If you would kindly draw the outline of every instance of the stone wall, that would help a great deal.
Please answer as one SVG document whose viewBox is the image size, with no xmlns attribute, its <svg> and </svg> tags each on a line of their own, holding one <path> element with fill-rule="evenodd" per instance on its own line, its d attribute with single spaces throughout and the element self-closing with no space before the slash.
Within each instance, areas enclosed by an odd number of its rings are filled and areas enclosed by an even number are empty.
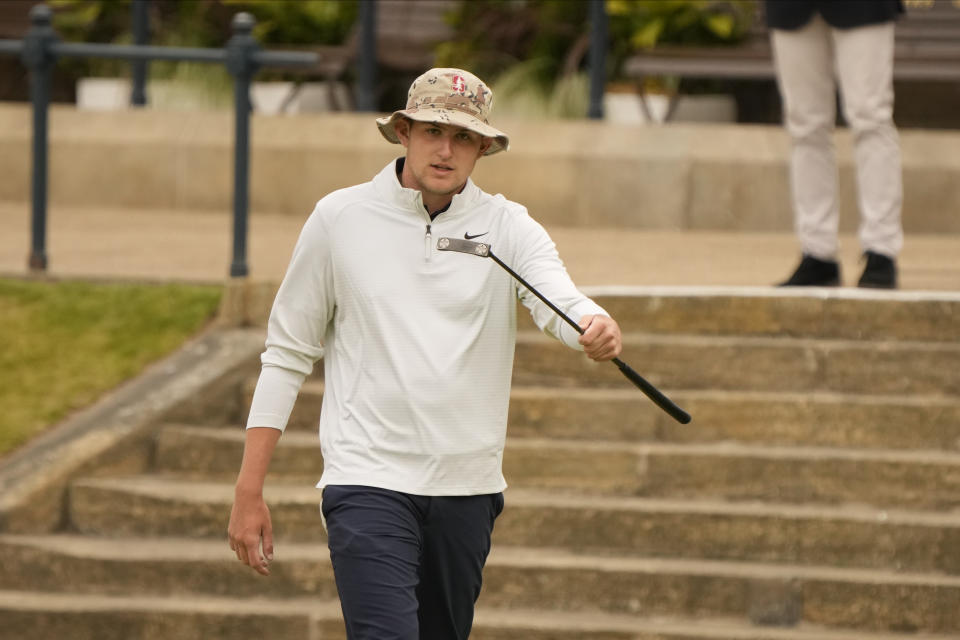
<svg viewBox="0 0 960 640">
<path fill-rule="evenodd" d="M 548 225 L 748 231 L 789 231 L 793 224 L 788 201 L 787 138 L 781 127 L 753 125 L 676 124 L 655 127 L 582 121 L 496 121 L 511 137 L 512 151 L 479 161 L 474 177 L 487 191 L 500 192 L 528 206 L 533 215 Z M 232 199 L 233 118 L 230 112 L 164 112 L 160 111 L 82 112 L 58 105 L 50 113 L 50 203 L 59 205 L 230 211 Z M 307 215 L 315 201 L 330 191 L 368 179 L 403 149 L 383 142 L 369 114 L 335 113 L 252 117 L 251 210 L 255 214 Z M 905 187 L 904 226 L 909 233 L 960 232 L 960 131 L 902 130 Z M 10 103 L 0 106 L 0 201 L 25 201 L 30 197 L 30 106 Z M 835 136 L 841 164 L 842 229 L 849 232 L 857 226 L 851 138 L 846 130 Z"/>
</svg>

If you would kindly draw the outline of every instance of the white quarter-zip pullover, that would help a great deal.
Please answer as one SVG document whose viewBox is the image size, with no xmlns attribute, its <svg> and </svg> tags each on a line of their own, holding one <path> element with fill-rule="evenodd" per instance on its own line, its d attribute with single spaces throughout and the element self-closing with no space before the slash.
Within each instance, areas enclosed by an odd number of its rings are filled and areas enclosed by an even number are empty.
<svg viewBox="0 0 960 640">
<path fill-rule="evenodd" d="M 506 487 L 502 469 L 516 330 L 517 293 L 541 329 L 577 350 L 579 334 L 490 259 L 435 249 L 439 237 L 472 238 L 489 243 L 495 254 L 575 321 L 585 314 L 607 314 L 574 287 L 546 231 L 517 203 L 483 192 L 469 179 L 448 209 L 431 221 L 418 191 L 401 187 L 393 161 L 370 182 L 334 192 L 319 201 L 303 228 L 271 312 L 261 372 L 246 426 L 284 429 L 304 379 L 319 358 L 324 358 L 325 391 L 319 425 L 324 468 L 318 487 L 334 484 L 367 485 L 419 495 L 469 495 L 500 492 Z"/>
</svg>

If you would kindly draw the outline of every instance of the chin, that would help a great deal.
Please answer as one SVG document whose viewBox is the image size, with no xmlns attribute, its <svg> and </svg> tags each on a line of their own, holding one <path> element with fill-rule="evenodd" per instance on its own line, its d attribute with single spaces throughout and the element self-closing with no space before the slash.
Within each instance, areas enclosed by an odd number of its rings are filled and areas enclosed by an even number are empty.
<svg viewBox="0 0 960 640">
<path fill-rule="evenodd" d="M 433 192 L 439 195 L 447 195 L 457 192 L 462 184 L 463 183 L 456 180 L 451 178 L 452 179 L 435 180 L 425 185 Z"/>
</svg>

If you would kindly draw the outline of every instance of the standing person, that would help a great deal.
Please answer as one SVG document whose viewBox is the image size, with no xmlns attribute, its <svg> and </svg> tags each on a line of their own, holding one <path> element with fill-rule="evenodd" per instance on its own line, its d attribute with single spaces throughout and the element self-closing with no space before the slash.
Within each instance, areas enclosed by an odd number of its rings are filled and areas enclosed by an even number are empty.
<svg viewBox="0 0 960 640">
<path fill-rule="evenodd" d="M 467 639 L 495 521 L 503 506 L 502 465 L 515 338 L 516 300 L 519 295 L 541 329 L 595 360 L 611 360 L 621 352 L 619 325 L 574 287 L 546 231 L 518 204 L 481 190 L 469 179 L 478 158 L 508 149 L 508 137 L 488 123 L 493 94 L 477 77 L 460 69 L 432 69 L 412 82 L 406 108 L 376 122 L 385 139 L 405 146 L 406 156 L 391 162 L 369 182 L 334 192 L 319 201 L 303 229 L 271 311 L 261 372 L 247 423 L 246 442 L 228 530 L 230 545 L 240 560 L 266 576 L 273 553 L 272 527 L 262 491 L 268 464 L 303 381 L 318 358 L 324 358 L 325 390 L 319 428 L 324 464 L 319 486 L 333 567 L 349 640 Z M 441 237 L 484 238 L 514 270 L 585 328 L 582 337 L 492 261 L 435 249 Z"/>
<path fill-rule="evenodd" d="M 836 115 L 836 77 L 839 81 L 844 116 L 853 132 L 860 218 L 859 237 L 866 265 L 857 286 L 894 289 L 897 285 L 896 259 L 904 241 L 901 222 L 902 178 L 899 139 L 893 120 L 893 85 L 894 21 L 903 10 L 901 0 L 765 0 L 766 20 L 770 28 L 777 78 L 785 112 L 785 124 L 792 141 L 790 164 L 792 200 L 796 226 L 803 256 L 798 268 L 782 286 L 836 286 L 842 283 L 837 257 L 839 212 L 837 167 L 832 137 Z"/>
</svg>

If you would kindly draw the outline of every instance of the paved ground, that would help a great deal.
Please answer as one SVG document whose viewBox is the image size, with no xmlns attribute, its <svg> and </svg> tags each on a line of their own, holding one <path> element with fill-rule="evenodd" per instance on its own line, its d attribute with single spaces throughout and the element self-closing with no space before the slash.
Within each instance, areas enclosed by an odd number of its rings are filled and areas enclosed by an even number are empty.
<svg viewBox="0 0 960 640">
<path fill-rule="evenodd" d="M 59 277 L 127 278 L 219 282 L 227 278 L 232 254 L 232 222 L 228 213 L 208 212 L 81 209 L 52 206 L 49 213 L 47 243 L 50 276 Z M 548 227 L 573 278 L 579 285 L 766 286 L 786 278 L 800 257 L 793 234 L 669 231 L 642 231 Z M 908 235 L 900 261 L 902 290 L 960 291 L 960 235 Z M 251 218 L 248 259 L 252 278 L 259 280 L 280 280 L 303 220 L 295 217 L 259 215 Z M 0 203 L 0 275 L 27 275 L 26 261 L 30 246 L 29 203 Z M 862 268 L 855 237 L 843 236 L 841 255 L 844 283 L 854 286 Z"/>
</svg>

